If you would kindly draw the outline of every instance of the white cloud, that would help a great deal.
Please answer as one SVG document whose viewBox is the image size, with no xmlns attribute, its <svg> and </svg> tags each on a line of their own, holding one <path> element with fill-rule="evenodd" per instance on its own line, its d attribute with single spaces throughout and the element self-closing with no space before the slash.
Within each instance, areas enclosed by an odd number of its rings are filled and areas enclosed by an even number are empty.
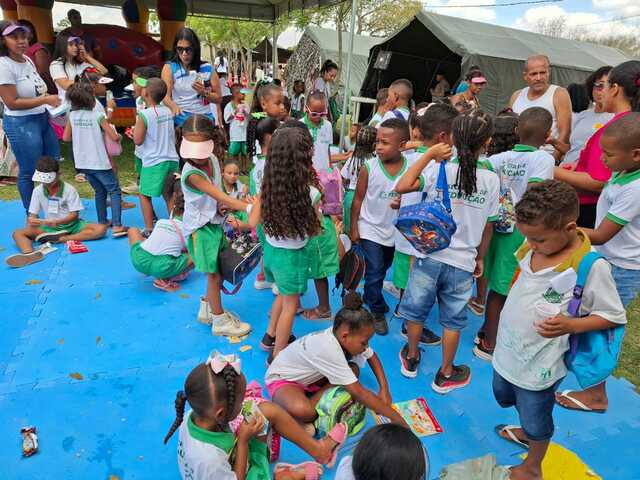
<svg viewBox="0 0 640 480">
<path fill-rule="evenodd" d="M 593 8 L 597 10 L 601 10 L 606 13 L 608 18 L 619 16 L 623 16 L 640 15 L 640 3 L 636 0 L 592 0 Z"/>
<path fill-rule="evenodd" d="M 74 8 L 80 12 L 84 23 L 91 24 L 100 23 L 114 25 L 127 26 L 123 18 L 120 8 L 111 8 L 91 6 L 85 6 L 78 4 L 65 3 L 55 1 L 52 12 L 54 26 L 56 26 L 60 20 L 67 18 L 67 11 Z"/>
<path fill-rule="evenodd" d="M 432 11 L 440 14 L 477 21 L 494 23 L 497 17 L 495 9 L 487 7 L 474 7 L 454 8 L 457 6 L 466 5 L 464 6 L 480 4 L 478 5 L 486 4 L 488 0 L 438 0 L 430 1 L 425 7 L 428 11 Z M 439 7 L 447 7 L 445 8 L 437 8 Z"/>
</svg>

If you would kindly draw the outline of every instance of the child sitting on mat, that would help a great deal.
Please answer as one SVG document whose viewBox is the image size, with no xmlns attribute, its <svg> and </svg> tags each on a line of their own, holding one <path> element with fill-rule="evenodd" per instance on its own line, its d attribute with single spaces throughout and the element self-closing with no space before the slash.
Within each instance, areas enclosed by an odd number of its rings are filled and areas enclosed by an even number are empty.
<svg viewBox="0 0 640 480">
<path fill-rule="evenodd" d="M 175 180 L 178 185 L 174 192 L 172 218 L 158 220 L 147 239 L 138 228 L 130 228 L 128 232 L 128 239 L 131 246 L 130 257 L 134 268 L 141 273 L 155 277 L 153 285 L 161 290 L 172 292 L 179 289 L 178 281 L 184 280 L 194 266 L 188 253 L 183 230 L 182 217 L 184 210 L 184 197 L 179 186 L 180 180 Z"/>
<path fill-rule="evenodd" d="M 33 181 L 41 183 L 33 190 L 26 227 L 13 232 L 13 238 L 21 253 L 6 257 L 6 263 L 12 267 L 22 267 L 39 261 L 44 258 L 44 253 L 39 249 L 33 250 L 33 240 L 40 243 L 60 243 L 73 240 L 78 241 L 94 240 L 103 237 L 106 233 L 107 225 L 88 223 L 79 218 L 79 212 L 84 209 L 77 190 L 71 185 L 61 180 L 59 174 L 59 162 L 50 157 L 42 156 L 36 164 L 36 170 L 33 176 Z M 40 212 L 44 212 L 44 219 L 38 218 Z"/>
</svg>

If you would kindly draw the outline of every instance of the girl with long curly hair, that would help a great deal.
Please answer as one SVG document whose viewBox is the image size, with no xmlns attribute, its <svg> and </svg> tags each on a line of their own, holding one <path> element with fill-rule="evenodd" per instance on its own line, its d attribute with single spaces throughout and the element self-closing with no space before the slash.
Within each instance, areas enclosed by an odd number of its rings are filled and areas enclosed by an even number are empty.
<svg viewBox="0 0 640 480">
<path fill-rule="evenodd" d="M 293 321 L 299 304 L 300 295 L 306 291 L 310 258 L 306 246 L 310 238 L 321 233 L 320 210 L 321 191 L 312 165 L 313 143 L 310 135 L 301 128 L 292 126 L 284 126 L 277 129 L 273 135 L 269 149 L 260 194 L 251 211 L 249 223 L 254 228 L 261 222 L 264 232 L 264 271 L 267 282 L 275 282 L 279 292 L 272 306 L 269 325 L 261 343 L 263 349 L 272 351 L 270 361 L 289 343 Z"/>
</svg>

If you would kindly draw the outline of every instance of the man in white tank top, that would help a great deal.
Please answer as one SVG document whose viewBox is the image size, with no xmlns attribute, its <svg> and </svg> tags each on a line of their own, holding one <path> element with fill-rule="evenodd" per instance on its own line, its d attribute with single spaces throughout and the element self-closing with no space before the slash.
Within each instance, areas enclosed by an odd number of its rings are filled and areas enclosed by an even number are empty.
<svg viewBox="0 0 640 480">
<path fill-rule="evenodd" d="M 571 101 L 568 93 L 565 88 L 550 84 L 551 68 L 549 58 L 544 55 L 532 55 L 526 60 L 523 73 L 523 77 L 528 86 L 513 93 L 510 100 L 509 105 L 515 113 L 519 114 L 531 107 L 542 107 L 549 111 L 553 117 L 552 136 L 550 143 L 541 148 L 550 151 L 558 161 L 570 149 L 569 141 L 571 130 Z"/>
</svg>

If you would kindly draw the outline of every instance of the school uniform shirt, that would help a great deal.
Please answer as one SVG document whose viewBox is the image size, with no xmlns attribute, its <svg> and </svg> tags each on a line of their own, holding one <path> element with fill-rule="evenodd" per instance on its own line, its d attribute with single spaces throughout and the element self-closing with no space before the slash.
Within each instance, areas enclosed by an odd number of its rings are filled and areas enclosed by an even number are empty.
<svg viewBox="0 0 640 480">
<path fill-rule="evenodd" d="M 357 160 L 352 155 L 346 162 L 343 166 L 340 171 L 342 178 L 348 182 L 347 186 L 347 190 L 355 190 L 357 186 L 358 172 L 353 172 L 354 168 L 354 164 Z"/>
<path fill-rule="evenodd" d="M 640 170 L 628 173 L 616 172 L 601 193 L 597 204 L 596 217 L 596 226 L 600 225 L 605 218 L 623 227 L 616 235 L 603 245 L 597 246 L 596 250 L 604 256 L 613 264 L 621 268 L 633 270 L 640 270 Z"/>
<path fill-rule="evenodd" d="M 243 103 L 237 106 L 233 105 L 233 102 L 229 102 L 225 107 L 223 116 L 225 121 L 231 126 L 229 128 L 230 142 L 245 142 L 247 134 L 247 127 L 249 115 L 248 108 Z"/>
<path fill-rule="evenodd" d="M 362 353 L 349 359 L 348 358 L 334 334 L 331 326 L 327 329 L 311 333 L 297 340 L 278 354 L 267 371 L 265 377 L 266 384 L 279 380 L 284 380 L 298 383 L 307 386 L 325 378 L 333 385 L 350 385 L 359 381 L 347 362 L 352 361 L 362 368 L 367 360 L 373 356 L 374 351 L 369 347 Z"/>
<path fill-rule="evenodd" d="M 209 176 L 205 170 L 197 167 L 186 161 L 181 172 L 181 184 L 185 202 L 185 208 L 183 216 L 183 226 L 185 235 L 189 235 L 201 227 L 209 223 L 218 224 L 222 224 L 223 218 L 217 212 L 217 202 L 213 197 L 194 188 L 186 180 L 192 175 L 199 175 L 211 182 L 216 188 L 221 188 L 221 176 L 219 163 L 216 157 L 212 155 L 209 160 L 212 165 L 213 176 Z"/>
<path fill-rule="evenodd" d="M 483 231 L 487 222 L 497 220 L 499 205 L 499 196 L 500 184 L 497 174 L 485 168 L 478 167 L 476 173 L 477 178 L 476 182 L 477 192 L 467 196 L 463 192 L 459 193 L 456 184 L 459 166 L 455 158 L 452 162 L 447 162 L 445 167 L 453 217 L 457 225 L 457 229 L 452 238 L 449 246 L 445 249 L 429 254 L 428 257 L 448 265 L 470 272 L 474 272 L 477 249 L 481 242 Z M 440 167 L 440 163 L 432 162 L 424 169 L 420 179 L 420 191 L 427 192 L 428 199 L 435 199 L 437 193 L 436 186 Z M 418 253 L 417 257 L 424 259 L 425 255 Z"/>
<path fill-rule="evenodd" d="M 136 153 L 142 161 L 142 167 L 151 167 L 163 162 L 169 161 L 178 162 L 179 158 L 175 145 L 175 139 L 174 116 L 169 108 L 158 104 L 157 106 L 146 108 L 139 112 L 138 114 L 145 124 L 146 130 L 144 141 L 139 147 Z"/>
<path fill-rule="evenodd" d="M 308 128 L 313 139 L 314 147 L 314 152 L 312 162 L 317 172 L 329 169 L 330 163 L 329 148 L 333 142 L 333 131 L 331 123 L 327 120 L 323 118 L 318 126 L 312 124 L 310 120 L 305 116 L 300 121 L 304 123 Z"/>
<path fill-rule="evenodd" d="M 245 190 L 245 185 L 241 182 L 238 179 L 233 185 L 231 189 L 229 191 L 226 186 L 225 184 L 224 187 L 224 192 L 231 197 L 237 199 L 241 198 Z"/>
<path fill-rule="evenodd" d="M 183 480 L 236 480 L 237 478 L 229 462 L 228 456 L 224 450 L 216 445 L 214 435 L 207 435 L 207 432 L 194 425 L 191 419 L 192 412 L 189 411 L 179 428 L 178 451 L 178 467 Z"/>
<path fill-rule="evenodd" d="M 73 81 L 75 81 L 76 76 L 80 76 L 88 68 L 94 67 L 88 62 L 77 63 L 66 61 L 64 63 L 62 59 L 58 59 L 51 62 L 49 69 L 52 80 L 67 79 Z M 66 97 L 66 90 L 56 83 L 59 97 L 63 103 Z"/>
<path fill-rule="evenodd" d="M 377 127 L 379 123 L 381 123 L 383 117 L 379 112 L 375 112 L 368 124 L 368 126 L 375 127 Z"/>
<path fill-rule="evenodd" d="M 180 256 L 186 247 L 185 240 L 183 222 L 179 219 L 159 219 L 156 223 L 149 237 L 140 244 L 141 248 L 153 255 L 168 255 L 176 257 Z"/>
<path fill-rule="evenodd" d="M 294 95 L 291 99 L 291 109 L 297 111 L 302 112 L 305 101 L 305 94 L 301 94 L 296 96 Z"/>
<path fill-rule="evenodd" d="M 256 195 L 260 193 L 261 189 L 262 180 L 263 180 L 266 157 L 263 155 L 258 154 L 253 156 L 253 164 L 254 166 L 250 173 L 250 185 L 253 185 L 254 190 L 250 191 L 252 195 Z"/>
<path fill-rule="evenodd" d="M 45 219 L 57 220 L 68 216 L 70 213 L 82 211 L 84 208 L 77 191 L 72 185 L 65 182 L 60 182 L 59 189 L 55 196 L 50 196 L 43 184 L 38 185 L 33 191 L 29 207 L 29 213 L 36 215 L 43 211 Z"/>
<path fill-rule="evenodd" d="M 368 172 L 368 180 L 367 191 L 362 203 L 358 224 L 360 238 L 372 241 L 385 246 L 394 246 L 395 240 L 395 227 L 393 223 L 399 211 L 391 208 L 390 204 L 398 195 L 395 189 L 395 185 L 408 168 L 407 158 L 402 156 L 402 165 L 395 176 L 390 175 L 379 158 L 375 157 L 366 161 L 363 166 Z"/>
<path fill-rule="evenodd" d="M 308 242 L 309 238 L 307 237 L 303 238 L 275 237 L 269 235 L 265 233 L 265 239 L 271 246 L 279 248 L 290 249 L 299 249 L 304 247 Z M 314 208 L 321 199 L 321 192 L 313 186 L 310 186 L 310 196 L 312 204 Z"/>
<path fill-rule="evenodd" d="M 392 110 L 387 111 L 382 118 L 381 122 L 375 127 L 379 128 L 381 123 L 389 119 L 395 118 L 399 119 L 403 119 L 408 122 L 410 111 L 408 107 L 399 107 Z"/>
<path fill-rule="evenodd" d="M 72 133 L 72 143 L 75 167 L 79 170 L 83 169 L 94 170 L 110 170 L 112 167 L 106 149 L 104 139 L 104 133 L 99 123 L 106 117 L 97 110 L 74 110 L 69 113 L 69 121 L 71 125 Z"/>
<path fill-rule="evenodd" d="M 34 64 L 28 57 L 23 56 L 23 62 L 17 62 L 8 56 L 2 56 L 0 59 L 0 85 L 15 85 L 17 98 L 35 98 L 47 94 L 47 86 L 43 79 L 40 77 Z M 12 110 L 4 103 L 4 115 L 16 117 L 44 113 L 47 108 L 43 105 L 27 109 L 17 110 Z"/>
<path fill-rule="evenodd" d="M 514 204 L 518 202 L 522 197 L 527 189 L 529 183 L 540 182 L 549 179 L 553 179 L 553 175 L 555 166 L 555 160 L 553 156 L 547 152 L 528 145 L 517 144 L 512 151 L 508 151 L 488 157 L 487 160 L 491 165 L 491 167 L 500 179 L 502 188 L 510 188 L 514 194 Z"/>
<path fill-rule="evenodd" d="M 520 273 L 510 291 L 500 317 L 496 346 L 492 360 L 494 370 L 512 384 L 527 390 L 540 391 L 550 387 L 568 374 L 563 357 L 569 347 L 569 335 L 552 338 L 545 338 L 538 334 L 533 322 L 542 322 L 545 318 L 536 310 L 536 305 L 557 305 L 565 315 L 577 278 L 576 272 L 582 259 L 591 249 L 590 242 L 580 230 L 579 235 L 583 243 L 572 256 L 560 265 L 533 272 L 530 265 L 532 253 L 526 243 L 515 253 L 519 263 Z M 599 259 L 593 265 L 586 280 L 580 311 L 581 315 L 594 314 L 616 324 L 626 324 L 625 311 L 618 295 L 609 264 Z"/>
</svg>

